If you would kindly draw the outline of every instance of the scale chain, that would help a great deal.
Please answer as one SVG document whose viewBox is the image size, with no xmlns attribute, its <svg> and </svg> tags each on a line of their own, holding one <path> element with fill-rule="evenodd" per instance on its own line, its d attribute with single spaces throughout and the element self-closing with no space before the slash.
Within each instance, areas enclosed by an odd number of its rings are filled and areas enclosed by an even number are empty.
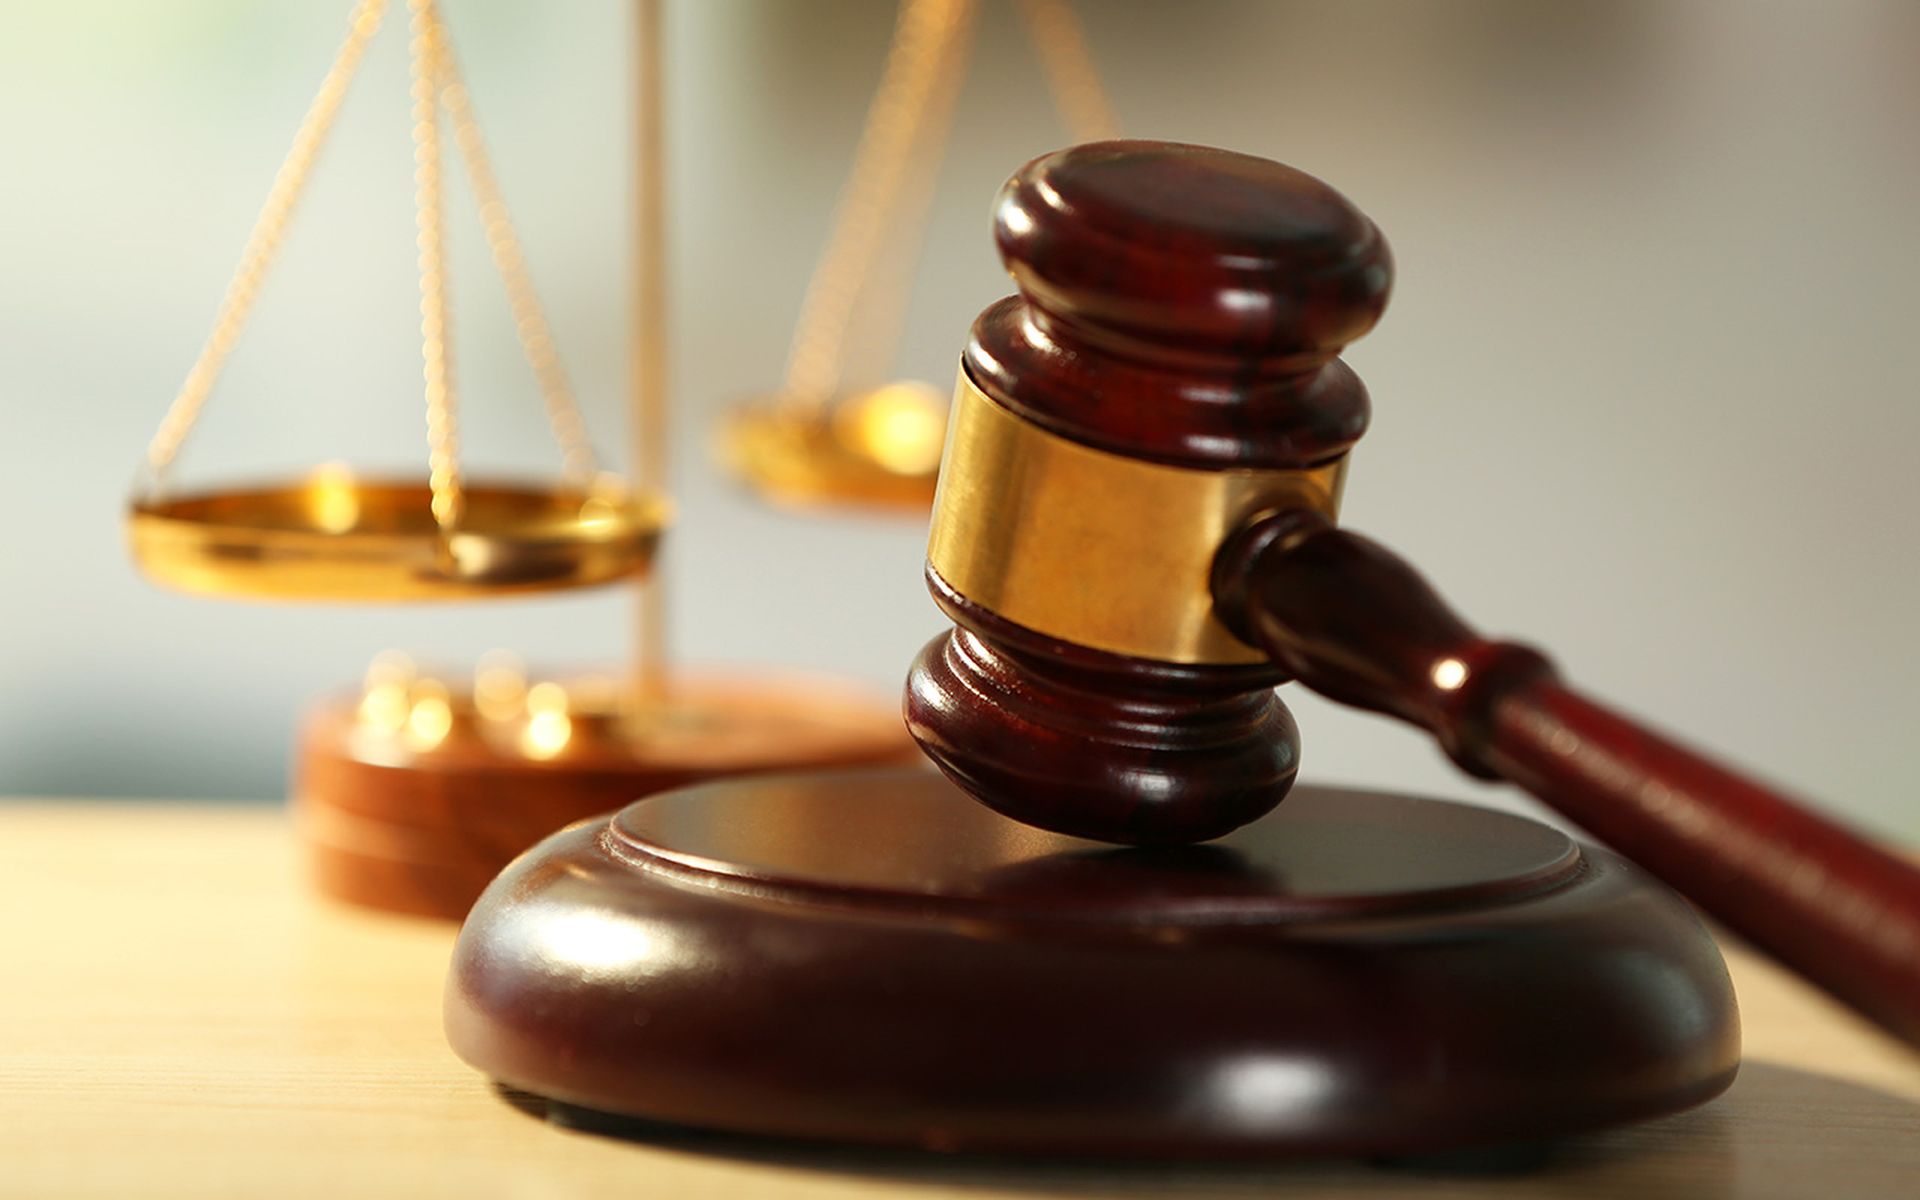
<svg viewBox="0 0 1920 1200">
<path fill-rule="evenodd" d="M 562 453 L 564 475 L 584 486 L 599 473 L 599 463 L 526 263 L 526 259 L 473 110 L 470 95 L 444 23 L 434 7 L 438 56 L 439 99 L 449 118 L 456 146 L 465 164 L 470 184 L 479 204 L 479 217 L 492 259 L 501 278 L 518 339 L 543 396 L 552 433 Z"/>
<path fill-rule="evenodd" d="M 976 0 L 902 0 L 894 33 L 856 150 L 853 168 L 838 205 L 831 237 L 804 295 L 789 356 L 782 398 L 792 411 L 818 413 L 840 386 L 854 312 L 870 282 L 885 229 L 896 222 L 916 224 L 925 218 L 924 203 L 904 196 L 905 175 L 922 141 L 947 125 L 958 90 Z M 1017 0 L 1063 124 L 1077 142 L 1116 137 L 1117 123 L 1081 26 L 1068 0 Z M 891 297 L 873 306 L 884 322 L 897 327 L 905 308 L 904 297 Z M 938 152 L 927 154 L 921 168 L 930 174 L 938 167 Z M 888 285 L 888 291 L 905 290 L 901 282 Z"/>
<path fill-rule="evenodd" d="M 584 488 L 600 473 L 582 416 L 533 286 L 436 0 L 410 0 L 410 87 L 423 368 L 429 444 L 429 483 L 435 520 L 444 531 L 456 525 L 463 505 L 445 246 L 444 188 L 440 120 L 444 111 L 479 204 L 482 228 L 505 291 L 516 334 L 538 383 L 567 477 Z M 389 0 L 359 0 L 352 12 L 348 32 L 303 120 L 271 187 L 216 316 L 214 328 L 150 444 L 136 493 L 155 494 L 195 425 L 253 307 L 263 279 L 280 248 L 288 224 L 367 47 L 380 28 Z"/>
<path fill-rule="evenodd" d="M 1063 123 L 1075 141 L 1099 141 L 1119 137 L 1118 122 L 1076 14 L 1069 0 L 1019 0 L 1019 7 L 1027 24 L 1031 41 L 1040 59 Z"/>
<path fill-rule="evenodd" d="M 812 410 L 825 406 L 838 384 L 845 337 L 863 280 L 871 271 L 873 259 L 927 114 L 928 102 L 940 82 L 941 64 L 960 49 L 974 10 L 973 0 L 902 0 L 893 37 L 856 151 L 853 170 L 842 194 L 829 243 L 808 286 L 790 353 L 784 392 L 789 402 Z"/>
<path fill-rule="evenodd" d="M 136 489 L 158 494 L 165 475 L 195 425 L 218 374 L 227 359 L 256 300 L 262 280 L 278 250 L 290 218 L 370 40 L 380 27 L 388 0 L 359 0 L 350 16 L 348 32 L 304 116 L 292 144 L 273 181 L 218 310 L 212 331 L 148 447 L 143 481 Z"/>
<path fill-rule="evenodd" d="M 434 0 L 408 0 L 411 17 L 410 65 L 415 169 L 414 175 L 423 367 L 427 409 L 429 484 L 433 517 L 443 531 L 458 525 L 464 503 L 458 463 L 457 399 L 451 364 L 451 311 L 446 285 L 443 198 L 438 99 L 439 26 Z"/>
</svg>

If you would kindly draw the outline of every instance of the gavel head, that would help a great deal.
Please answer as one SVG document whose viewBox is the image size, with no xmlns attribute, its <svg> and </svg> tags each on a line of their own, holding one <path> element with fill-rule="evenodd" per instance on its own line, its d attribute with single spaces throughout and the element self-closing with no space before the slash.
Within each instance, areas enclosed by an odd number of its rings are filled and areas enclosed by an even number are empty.
<svg viewBox="0 0 1920 1200">
<path fill-rule="evenodd" d="M 985 804 L 1026 823 L 1079 836 L 1138 845 L 1212 839 L 1271 810 L 1293 782 L 1300 747 L 1291 717 L 1272 690 L 1285 676 L 1216 617 L 1208 576 L 1219 544 L 1256 515 L 1301 506 L 1335 515 L 1347 453 L 1368 423 L 1366 389 L 1336 355 L 1379 318 L 1391 280 L 1390 252 L 1375 226 L 1333 189 L 1275 162 L 1209 148 L 1140 140 L 1081 145 L 1034 160 L 1008 181 L 995 204 L 995 239 L 1019 290 L 979 316 L 962 362 L 930 539 L 926 579 L 937 602 L 957 626 L 922 650 L 907 681 L 906 716 L 914 737 L 947 775 Z"/>
</svg>

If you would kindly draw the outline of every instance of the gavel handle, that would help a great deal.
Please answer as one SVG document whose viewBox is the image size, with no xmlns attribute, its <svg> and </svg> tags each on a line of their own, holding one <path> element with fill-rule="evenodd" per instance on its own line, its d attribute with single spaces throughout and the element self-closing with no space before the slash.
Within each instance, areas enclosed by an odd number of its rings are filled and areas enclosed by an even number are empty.
<svg viewBox="0 0 1920 1200">
<path fill-rule="evenodd" d="M 1387 549 L 1306 511 L 1260 517 L 1225 545 L 1214 565 L 1214 595 L 1221 618 L 1310 688 L 1339 701 L 1397 716 L 1431 731 L 1457 763 L 1474 774 L 1514 782 L 1619 850 L 1743 936 L 1908 1043 L 1920 1047 L 1920 872 L 1846 829 L 1584 697 L 1560 681 L 1547 658 L 1525 646 L 1483 638 L 1458 618 L 1414 569 Z"/>
</svg>

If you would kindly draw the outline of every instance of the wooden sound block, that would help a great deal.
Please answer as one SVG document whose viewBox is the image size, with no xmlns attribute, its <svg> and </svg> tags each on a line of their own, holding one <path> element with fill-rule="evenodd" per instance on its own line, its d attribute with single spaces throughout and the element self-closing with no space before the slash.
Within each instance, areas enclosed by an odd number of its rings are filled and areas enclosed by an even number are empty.
<svg viewBox="0 0 1920 1200">
<path fill-rule="evenodd" d="M 658 791 L 729 775 L 892 762 L 916 755 L 895 706 L 837 681 L 789 676 L 685 679 L 674 683 L 669 704 L 642 723 L 616 721 L 606 711 L 575 711 L 565 744 L 539 758 L 512 740 L 490 735 L 458 705 L 444 736 L 424 747 L 401 732 L 371 727 L 359 717 L 356 697 L 335 698 L 317 705 L 303 728 L 292 805 L 318 887 L 336 898 L 377 908 L 458 919 L 511 858 L 564 825 L 613 810 Z"/>
<path fill-rule="evenodd" d="M 1712 940 L 1683 901 L 1618 857 L 1523 818 L 1456 804 L 1334 788 L 1298 787 L 1276 813 L 1211 844 L 1171 849 L 1121 849 L 1032 829 L 988 811 L 931 771 L 874 769 L 732 781 L 666 793 L 555 835 L 513 865 L 476 904 L 459 939 L 446 1001 L 448 1038 L 464 1060 L 502 1082 L 567 1104 L 649 1120 L 759 1135 L 959 1151 L 1119 1156 L 1404 1155 L 1545 1138 L 1675 1111 L 1711 1099 L 1730 1083 L 1738 1063 L 1738 1024 L 1728 975 Z"/>
</svg>

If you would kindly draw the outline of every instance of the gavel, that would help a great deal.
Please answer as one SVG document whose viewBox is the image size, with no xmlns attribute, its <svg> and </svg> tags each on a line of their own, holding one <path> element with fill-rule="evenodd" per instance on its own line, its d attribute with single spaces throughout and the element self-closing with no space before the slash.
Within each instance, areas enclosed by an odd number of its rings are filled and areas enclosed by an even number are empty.
<svg viewBox="0 0 1920 1200">
<path fill-rule="evenodd" d="M 1084 144 L 1031 162 L 999 194 L 995 236 L 1020 292 L 983 313 L 964 352 L 929 544 L 927 581 L 956 627 L 923 650 L 907 681 L 907 726 L 948 778 L 918 767 L 738 778 L 656 795 L 549 836 L 489 884 L 464 926 L 449 975 L 446 1030 L 456 1053 L 502 1083 L 565 1104 L 657 1122 L 834 1142 L 1076 1156 L 1413 1155 L 1546 1140 L 1691 1108 L 1723 1092 L 1739 1067 L 1739 1022 L 1726 965 L 1684 894 L 1913 1044 L 1920 1043 L 1920 874 L 1847 832 L 1601 708 L 1564 685 L 1539 651 L 1477 636 L 1389 551 L 1335 525 L 1345 464 L 1368 422 L 1367 391 L 1337 355 L 1381 315 L 1391 280 L 1389 251 L 1376 228 L 1333 189 L 1276 163 L 1216 150 L 1146 141 Z M 1365 790 L 1294 784 L 1300 740 L 1275 687 L 1289 681 L 1423 725 L 1466 771 L 1516 781 L 1615 846 L 1617 853 L 1509 813 Z"/>
<path fill-rule="evenodd" d="M 1427 730 L 1468 774 L 1517 784 L 1650 871 L 1719 920 L 1910 1044 L 1920 1045 L 1920 871 L 1825 818 L 1589 699 L 1564 682 L 1541 651 L 1481 636 L 1452 612 L 1414 569 L 1381 545 L 1334 525 L 1347 457 L 1369 422 L 1368 392 L 1337 355 L 1380 318 L 1391 286 L 1391 252 L 1376 226 L 1330 186 L 1272 161 L 1200 146 L 1119 140 L 1078 146 L 1030 162 L 999 193 L 995 240 L 1019 291 L 981 314 L 965 351 L 930 539 L 926 580 L 955 628 L 924 649 L 909 673 L 905 706 L 910 731 L 946 776 L 987 806 L 1028 825 L 1105 842 L 1158 846 L 1212 840 L 1281 803 L 1297 771 L 1299 736 L 1274 687 L 1293 679 L 1334 700 L 1397 717 Z"/>
</svg>

